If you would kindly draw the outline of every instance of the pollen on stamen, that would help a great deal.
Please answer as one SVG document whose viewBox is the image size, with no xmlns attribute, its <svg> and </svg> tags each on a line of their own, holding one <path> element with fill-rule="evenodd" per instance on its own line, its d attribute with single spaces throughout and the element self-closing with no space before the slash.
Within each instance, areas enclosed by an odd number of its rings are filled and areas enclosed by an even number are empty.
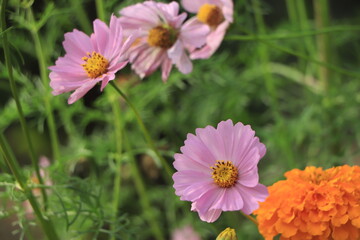
<svg viewBox="0 0 360 240">
<path fill-rule="evenodd" d="M 104 74 L 108 71 L 109 62 L 108 61 L 105 57 L 95 51 L 91 53 L 87 52 L 86 56 L 85 56 L 81 59 L 86 62 L 82 65 L 82 66 L 90 78 L 96 78 Z"/>
<path fill-rule="evenodd" d="M 208 26 L 214 27 L 218 26 L 220 23 L 224 21 L 224 17 L 221 9 L 217 6 L 213 4 L 208 4 L 206 3 L 201 6 L 197 14 L 197 16 L 198 20 L 204 23 L 210 25 Z"/>
<path fill-rule="evenodd" d="M 149 32 L 149 33 L 147 41 L 150 46 L 160 47 L 166 49 L 170 48 L 175 42 L 177 37 L 176 31 L 170 27 L 158 26 L 154 28 L 152 28 Z"/>
<path fill-rule="evenodd" d="M 215 166 L 214 166 L 210 168 L 214 171 L 212 173 L 212 177 L 217 185 L 223 188 L 229 188 L 235 185 L 235 184 L 238 179 L 238 171 L 237 169 L 231 161 L 229 161 L 217 160 Z"/>
</svg>

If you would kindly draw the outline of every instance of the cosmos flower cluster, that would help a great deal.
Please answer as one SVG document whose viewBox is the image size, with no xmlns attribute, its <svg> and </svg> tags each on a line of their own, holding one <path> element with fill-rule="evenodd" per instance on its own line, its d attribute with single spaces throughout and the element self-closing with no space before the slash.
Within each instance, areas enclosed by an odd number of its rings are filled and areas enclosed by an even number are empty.
<svg viewBox="0 0 360 240">
<path fill-rule="evenodd" d="M 68 100 L 70 105 L 82 97 L 98 83 L 101 83 L 101 91 L 114 78 L 116 73 L 130 63 L 133 70 L 142 78 L 151 74 L 160 67 L 163 81 L 167 81 L 173 65 L 175 65 L 181 73 L 186 74 L 192 72 L 193 67 L 191 59 L 208 58 L 216 51 L 223 39 L 227 28 L 232 21 L 233 9 L 232 0 L 207 0 L 191 1 L 186 0 L 182 1 L 184 8 L 197 15 L 188 19 L 187 13 L 179 13 L 180 5 L 176 2 L 164 3 L 153 1 L 146 1 L 129 6 L 119 10 L 120 17 L 112 16 L 108 27 L 104 22 L 97 19 L 93 23 L 94 32 L 89 36 L 76 29 L 69 33 L 65 34 L 63 45 L 66 52 L 65 56 L 58 59 L 54 66 L 49 67 L 51 83 L 54 95 L 74 91 Z"/>
</svg>

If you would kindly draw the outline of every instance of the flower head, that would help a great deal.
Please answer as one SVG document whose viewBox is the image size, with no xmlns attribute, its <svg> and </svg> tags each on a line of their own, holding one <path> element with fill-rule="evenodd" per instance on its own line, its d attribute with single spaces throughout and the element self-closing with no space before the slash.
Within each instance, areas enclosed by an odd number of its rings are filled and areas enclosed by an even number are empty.
<svg viewBox="0 0 360 240">
<path fill-rule="evenodd" d="M 184 227 L 175 229 L 173 233 L 172 234 L 172 240 L 201 240 L 201 239 L 198 233 L 194 231 L 194 229 L 189 225 L 185 226 Z"/>
<path fill-rule="evenodd" d="M 356 240 L 360 238 L 360 166 L 355 166 L 351 167 L 346 165 L 323 170 L 322 168 L 308 167 L 303 171 L 295 169 L 285 173 L 286 180 L 280 181 L 269 187 L 269 196 L 265 202 L 261 203 L 259 209 L 255 212 L 259 225 L 259 232 L 267 239 L 273 239 L 274 236 L 280 234 L 282 239 L 289 239 L 296 240 L 311 239 Z"/>
<path fill-rule="evenodd" d="M 82 97 L 99 82 L 102 82 L 101 87 L 101 92 L 109 81 L 115 79 L 115 73 L 127 64 L 125 53 L 128 49 L 133 41 L 132 37 L 127 38 L 124 42 L 121 25 L 118 18 L 112 15 L 109 28 L 104 22 L 97 19 L 93 22 L 94 32 L 90 37 L 82 32 L 75 29 L 71 32 L 65 34 L 65 38 L 63 45 L 66 52 L 65 57 L 59 57 L 54 66 L 48 67 L 52 71 L 50 74 L 50 85 L 53 89 L 53 94 L 56 95 L 67 92 L 74 91 L 68 99 L 70 105 Z"/>
<path fill-rule="evenodd" d="M 181 147 L 181 154 L 175 154 L 175 159 L 174 166 L 178 171 L 173 175 L 174 187 L 178 196 L 183 200 L 192 202 L 192 210 L 197 211 L 200 217 L 203 221 L 212 222 L 216 221 L 220 215 L 222 211 L 235 211 L 240 210 L 247 214 L 251 213 L 258 208 L 258 201 L 263 201 L 267 196 L 267 191 L 266 187 L 259 183 L 259 179 L 257 165 L 259 161 L 264 155 L 266 151 L 265 145 L 260 143 L 254 132 L 249 125 L 245 126 L 241 123 L 234 124 L 231 120 L 219 122 L 217 129 L 211 126 L 196 129 L 196 135 L 188 134 L 183 147 Z"/>
<path fill-rule="evenodd" d="M 146 1 L 122 9 L 120 12 L 121 16 L 120 21 L 124 29 L 125 35 L 137 33 L 138 37 L 130 49 L 129 59 L 132 65 L 132 69 L 142 78 L 149 75 L 154 72 L 157 68 L 161 67 L 162 71 L 162 80 L 166 81 L 170 73 L 173 64 L 175 64 L 181 73 L 186 74 L 192 72 L 192 64 L 187 54 L 187 50 L 199 48 L 205 44 L 207 35 L 210 31 L 209 27 L 194 20 L 185 22 L 186 13 L 179 14 L 179 6 L 177 2 L 163 3 L 152 1 Z"/>
<path fill-rule="evenodd" d="M 182 4 L 184 8 L 188 11 L 192 13 L 196 13 L 198 15 L 194 17 L 197 21 L 207 25 L 211 28 L 211 31 L 207 37 L 206 44 L 201 49 L 196 49 L 191 53 L 190 58 L 193 59 L 204 59 L 208 58 L 217 50 L 221 43 L 223 39 L 227 29 L 233 21 L 233 1 L 231 0 L 182 0 Z"/>
</svg>

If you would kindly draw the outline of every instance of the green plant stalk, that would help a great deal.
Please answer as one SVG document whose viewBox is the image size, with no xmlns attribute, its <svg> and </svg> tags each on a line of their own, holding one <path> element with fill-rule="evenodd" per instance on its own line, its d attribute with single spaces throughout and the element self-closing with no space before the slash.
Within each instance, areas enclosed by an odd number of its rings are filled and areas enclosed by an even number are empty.
<svg viewBox="0 0 360 240">
<path fill-rule="evenodd" d="M 113 192 L 112 211 L 114 219 L 113 220 L 113 224 L 112 229 L 116 229 L 116 219 L 118 214 L 118 210 L 120 202 L 121 177 L 122 151 L 122 141 L 123 137 L 122 134 L 123 128 L 122 123 L 123 119 L 120 111 L 120 107 L 117 94 L 115 97 L 112 91 L 108 92 L 109 98 L 111 102 L 112 109 L 115 134 L 114 133 L 117 154 L 115 160 L 115 176 L 113 184 Z M 116 240 L 115 235 L 111 236 L 111 240 Z"/>
<path fill-rule="evenodd" d="M 258 222 L 255 218 L 250 215 L 248 215 L 244 213 L 241 211 L 240 212 L 241 214 L 252 222 L 257 226 L 258 226 Z"/>
<path fill-rule="evenodd" d="M 275 120 L 276 128 L 279 129 L 279 134 L 283 135 L 284 133 L 280 130 L 284 129 L 284 121 L 281 115 L 278 104 L 276 86 L 275 86 L 273 77 L 269 68 L 269 55 L 267 47 L 264 45 L 259 45 L 258 52 L 264 73 L 265 83 L 266 88 L 269 93 L 270 97 L 270 107 L 273 113 Z M 252 0 L 252 7 L 254 11 L 256 25 L 260 34 L 266 34 L 266 28 L 263 17 L 261 13 L 259 0 Z M 291 148 L 287 142 L 282 140 L 287 138 L 278 138 L 280 142 L 278 142 L 286 156 L 288 167 L 291 168 L 296 167 L 294 157 L 292 153 Z"/>
<path fill-rule="evenodd" d="M 360 26 L 334 26 L 332 27 L 328 27 L 315 30 L 304 31 L 298 32 L 294 32 L 283 34 L 270 34 L 264 35 L 260 34 L 256 35 L 226 35 L 225 40 L 251 41 L 270 40 L 283 40 L 303 37 L 316 36 L 316 35 L 329 34 L 339 32 L 360 31 Z"/>
<path fill-rule="evenodd" d="M 311 28 L 308 19 L 306 9 L 306 5 L 304 0 L 296 0 L 296 5 L 297 5 L 296 9 L 298 10 L 298 16 L 299 30 L 301 31 L 305 31 Z M 306 38 L 304 39 L 305 43 L 305 46 L 308 53 L 309 54 L 313 56 L 314 56 L 316 52 L 316 48 L 312 38 Z"/>
<path fill-rule="evenodd" d="M 159 152 L 155 146 L 155 145 L 151 138 L 149 133 L 142 120 L 139 113 L 136 108 L 128 98 L 117 86 L 114 82 L 115 81 L 110 81 L 110 85 L 116 90 L 127 103 L 130 107 L 134 113 L 137 120 L 139 126 L 149 146 L 154 152 L 158 158 L 161 162 L 162 166 L 165 170 L 168 176 L 167 180 L 173 181 L 172 180 L 173 170 L 171 169 L 166 161 Z"/>
<path fill-rule="evenodd" d="M 286 4 L 288 15 L 289 18 L 292 25 L 293 26 L 295 26 L 297 21 L 297 16 L 295 2 L 297 0 L 286 0 Z"/>
<path fill-rule="evenodd" d="M 50 98 L 51 97 L 50 92 L 48 77 L 47 64 L 46 57 L 43 51 L 41 41 L 38 32 L 39 29 L 32 28 L 30 31 L 35 45 L 35 49 L 37 57 L 39 63 L 39 67 L 40 75 L 45 92 L 43 98 L 47 120 L 47 124 L 49 129 L 51 144 L 54 159 L 58 160 L 60 159 L 60 155 L 58 137 L 57 131 L 52 108 Z M 28 9 L 29 20 L 35 27 L 35 22 L 31 8 Z"/>
<path fill-rule="evenodd" d="M 3 133 L 0 133 L 0 149 L 8 166 L 13 174 L 21 189 L 24 193 L 28 199 L 45 233 L 49 240 L 60 240 L 56 233 L 53 225 L 51 221 L 43 216 L 39 206 L 35 198 L 32 193 L 31 188 L 28 187 L 24 178 L 21 173 L 21 169 L 18 165 L 17 160 L 13 159 L 9 149 L 8 150 L 8 145 Z"/>
<path fill-rule="evenodd" d="M 96 0 L 96 5 L 97 15 L 100 20 L 105 21 L 105 12 L 104 5 L 102 0 Z"/>
<path fill-rule="evenodd" d="M 329 23 L 329 12 L 328 1 L 326 0 L 314 0 L 313 2 L 314 8 L 315 22 L 316 28 L 321 28 L 319 29 L 326 27 Z M 323 62 L 328 62 L 329 58 L 329 39 L 327 35 L 321 34 L 316 36 L 316 41 L 318 49 L 318 59 Z M 326 91 L 328 87 L 328 82 L 329 72 L 327 68 L 321 66 L 320 68 L 319 66 L 319 76 L 321 88 L 326 92 Z"/>
<path fill-rule="evenodd" d="M 355 72 L 349 71 L 341 68 L 335 65 L 324 62 L 322 62 L 314 58 L 308 56 L 304 54 L 297 52 L 294 51 L 288 48 L 283 47 L 276 44 L 271 43 L 267 41 L 260 41 L 263 43 L 273 48 L 287 53 L 317 64 L 323 66 L 327 67 L 327 68 L 342 74 L 345 75 L 355 78 L 360 79 L 360 74 Z"/>
<path fill-rule="evenodd" d="M 5 62 L 8 73 L 11 91 L 16 104 L 17 109 L 19 116 L 20 123 L 28 145 L 28 148 L 33 168 L 38 179 L 40 184 L 45 184 L 41 176 L 38 163 L 32 143 L 28 127 L 23 113 L 22 106 L 19 99 L 16 85 L 15 80 L 13 76 L 12 67 L 11 63 L 10 58 L 9 44 L 7 38 L 7 33 L 3 31 L 6 30 L 5 10 L 7 5 L 7 0 L 3 0 L 1 3 L 1 30 L 3 33 L 2 39 Z M 44 189 L 40 189 L 46 206 L 47 200 L 46 193 Z"/>
<path fill-rule="evenodd" d="M 134 158 L 130 144 L 127 140 L 126 135 L 125 138 L 124 144 L 129 155 L 130 159 L 130 164 L 132 176 L 134 181 L 136 190 L 139 196 L 139 200 L 145 217 L 149 224 L 152 232 L 153 232 L 155 239 L 159 240 L 163 240 L 165 239 L 163 235 L 160 227 L 156 218 L 152 213 L 153 209 L 148 198 L 144 182 Z"/>
<path fill-rule="evenodd" d="M 6 165 L 4 157 L 0 154 L 0 170 L 4 173 L 10 173 L 10 172 L 7 165 Z"/>
<path fill-rule="evenodd" d="M 84 10 L 82 3 L 84 1 L 77 0 L 75 1 L 70 1 L 70 2 L 72 5 L 73 9 L 76 9 L 76 18 L 77 18 L 82 29 L 82 30 L 88 34 L 89 34 L 92 32 L 92 28 L 87 15 L 85 11 Z"/>
</svg>

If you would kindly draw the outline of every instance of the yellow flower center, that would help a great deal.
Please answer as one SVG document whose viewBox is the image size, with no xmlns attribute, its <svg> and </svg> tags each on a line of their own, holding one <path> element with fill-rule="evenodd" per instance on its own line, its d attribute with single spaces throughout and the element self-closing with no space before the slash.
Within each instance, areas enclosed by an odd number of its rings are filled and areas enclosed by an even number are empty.
<svg viewBox="0 0 360 240">
<path fill-rule="evenodd" d="M 238 171 L 237 169 L 231 161 L 228 161 L 218 160 L 214 167 L 210 167 L 213 171 L 212 173 L 212 177 L 217 185 L 223 188 L 228 188 L 234 186 L 238 178 Z"/>
<path fill-rule="evenodd" d="M 154 28 L 152 28 L 149 32 L 148 38 L 147 40 L 149 45 L 151 46 L 158 47 L 166 49 L 170 48 L 175 42 L 177 38 L 177 34 L 175 30 L 170 27 L 166 26 L 158 26 Z"/>
<path fill-rule="evenodd" d="M 224 17 L 222 11 L 219 7 L 213 4 L 203 4 L 200 8 L 197 15 L 198 20 L 210 26 L 214 27 L 218 26 L 222 21 L 223 23 Z"/>
<path fill-rule="evenodd" d="M 95 51 L 90 54 L 91 53 L 87 53 L 87 56 L 85 56 L 81 59 L 85 61 L 85 62 L 82 66 L 90 78 L 96 78 L 100 76 L 108 71 L 109 62 L 108 61 L 105 57 Z"/>
</svg>

